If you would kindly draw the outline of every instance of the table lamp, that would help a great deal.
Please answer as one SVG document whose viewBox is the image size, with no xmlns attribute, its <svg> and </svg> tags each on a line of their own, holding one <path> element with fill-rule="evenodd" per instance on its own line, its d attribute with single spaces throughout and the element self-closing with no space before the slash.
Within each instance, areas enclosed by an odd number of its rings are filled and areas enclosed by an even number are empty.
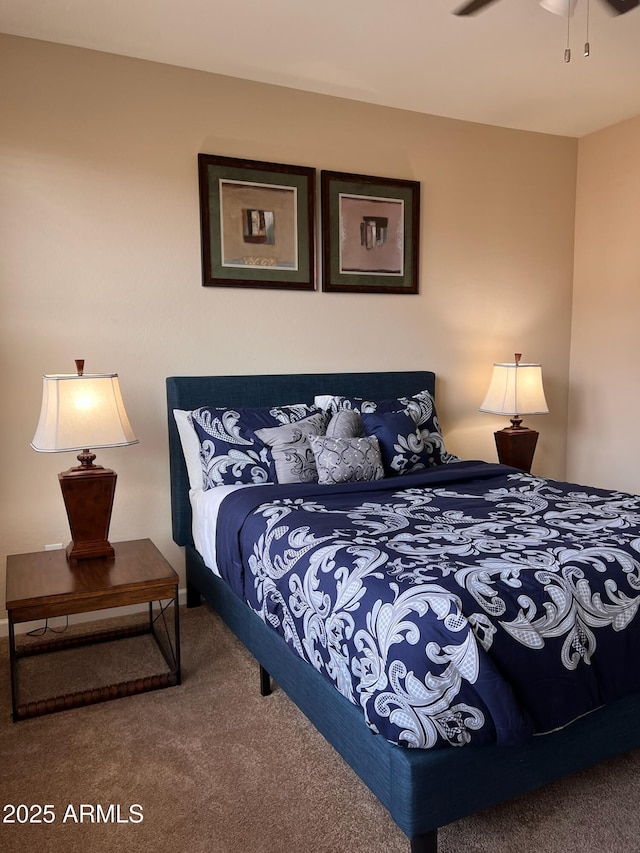
<svg viewBox="0 0 640 853">
<path fill-rule="evenodd" d="M 540 364 L 521 364 L 521 354 L 515 353 L 515 363 L 495 363 L 489 388 L 479 411 L 511 416 L 511 425 L 494 433 L 499 462 L 530 472 L 539 432 L 522 426 L 522 415 L 537 414 L 545 414 L 549 412 L 545 398 L 542 380 L 542 369 Z"/>
<path fill-rule="evenodd" d="M 85 559 L 114 557 L 114 550 L 108 540 L 108 535 L 117 476 L 114 471 L 94 464 L 95 456 L 88 448 L 116 447 L 138 443 L 130 424 L 124 407 L 117 374 L 84 374 L 84 360 L 76 360 L 77 374 L 43 376 L 43 390 L 40 417 L 31 446 L 41 452 L 81 451 L 77 457 L 80 465 L 58 475 L 70 527 L 72 539 L 66 550 L 68 561 L 73 564 Z"/>
</svg>

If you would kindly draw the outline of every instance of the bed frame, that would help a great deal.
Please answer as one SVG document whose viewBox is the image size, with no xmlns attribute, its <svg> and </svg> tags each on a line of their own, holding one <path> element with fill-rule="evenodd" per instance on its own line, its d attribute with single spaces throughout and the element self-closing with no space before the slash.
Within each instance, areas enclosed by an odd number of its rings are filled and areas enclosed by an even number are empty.
<svg viewBox="0 0 640 853">
<path fill-rule="evenodd" d="M 350 703 L 324 677 L 292 652 L 284 641 L 241 602 L 225 583 L 210 572 L 193 546 L 187 472 L 172 411 L 176 408 L 190 410 L 205 405 L 236 407 L 278 405 L 312 401 L 315 394 L 326 393 L 381 399 L 414 394 L 424 389 L 435 390 L 435 375 L 429 371 L 383 373 L 176 377 L 167 378 L 167 393 L 173 539 L 186 550 L 187 606 L 199 605 L 202 595 L 259 662 L 264 693 L 266 672 L 271 676 L 360 777 L 390 813 L 395 822 L 409 836 L 411 853 L 436 853 L 438 827 L 640 746 L 640 697 L 632 697 L 603 708 L 563 729 L 516 747 L 485 746 L 426 750 L 400 748 L 373 734 L 366 726 L 361 711 Z"/>
</svg>

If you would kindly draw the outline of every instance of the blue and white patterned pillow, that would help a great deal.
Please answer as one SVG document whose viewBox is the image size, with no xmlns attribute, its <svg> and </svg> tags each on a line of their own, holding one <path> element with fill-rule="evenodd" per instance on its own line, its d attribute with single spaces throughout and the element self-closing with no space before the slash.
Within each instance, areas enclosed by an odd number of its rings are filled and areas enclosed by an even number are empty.
<svg viewBox="0 0 640 853">
<path fill-rule="evenodd" d="M 366 400 L 362 398 L 350 398 L 342 396 L 335 396 L 329 399 L 323 398 L 323 407 L 333 414 L 342 409 L 349 409 L 362 413 L 379 413 L 404 411 L 413 419 L 420 431 L 423 439 L 430 466 L 459 461 L 459 458 L 447 452 L 438 421 L 434 400 L 429 391 L 424 390 L 410 397 L 402 397 L 379 401 Z"/>
<path fill-rule="evenodd" d="M 227 409 L 204 406 L 194 410 L 190 415 L 200 443 L 200 455 L 203 477 L 203 489 L 207 490 L 220 485 L 249 484 L 258 484 L 276 481 L 271 451 L 255 434 L 256 430 L 297 422 L 318 410 L 305 404 L 265 408 L 245 408 Z"/>
<path fill-rule="evenodd" d="M 430 455 L 426 448 L 423 436 L 412 417 L 405 411 L 362 413 L 361 418 L 366 435 L 375 436 L 378 440 L 386 476 L 401 475 L 430 467 Z"/>
</svg>

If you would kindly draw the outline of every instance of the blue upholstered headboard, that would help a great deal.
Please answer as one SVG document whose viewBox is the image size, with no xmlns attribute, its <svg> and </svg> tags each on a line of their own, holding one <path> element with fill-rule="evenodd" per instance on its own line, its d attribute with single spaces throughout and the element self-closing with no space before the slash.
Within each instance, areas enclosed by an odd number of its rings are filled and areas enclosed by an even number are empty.
<svg viewBox="0 0 640 853">
<path fill-rule="evenodd" d="M 301 403 L 312 403 L 316 394 L 338 394 L 378 400 L 412 395 L 425 389 L 435 393 L 435 373 L 426 371 L 401 372 L 339 373 L 272 375 L 172 377 L 166 379 L 173 540 L 180 545 L 192 545 L 191 512 L 188 478 L 177 429 L 173 415 L 173 409 L 191 410 L 204 405 L 223 407 L 257 407 Z"/>
</svg>

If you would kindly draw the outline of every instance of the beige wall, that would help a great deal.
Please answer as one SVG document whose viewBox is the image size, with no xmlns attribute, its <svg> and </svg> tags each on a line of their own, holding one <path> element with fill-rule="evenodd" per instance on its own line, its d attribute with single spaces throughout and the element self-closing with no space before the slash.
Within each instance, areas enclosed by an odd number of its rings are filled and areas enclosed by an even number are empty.
<svg viewBox="0 0 640 853">
<path fill-rule="evenodd" d="M 576 251 L 571 358 L 570 406 L 567 477 L 574 481 L 640 493 L 640 467 L 635 446 L 635 430 L 640 414 L 638 371 L 640 350 L 640 116 L 581 139 L 579 145 L 576 215 Z"/>
<path fill-rule="evenodd" d="M 98 460 L 120 474 L 110 538 L 151 537 L 180 571 L 182 554 L 171 542 L 164 391 L 166 375 L 425 368 L 437 371 L 439 410 L 450 449 L 466 457 L 496 460 L 492 432 L 505 421 L 478 413 L 494 360 L 510 360 L 516 350 L 543 364 L 551 415 L 528 420 L 542 430 L 534 470 L 552 476 L 564 476 L 577 141 L 426 116 L 45 43 L 0 36 L 0 277 L 3 424 L 1 450 L 0 588 L 3 592 L 4 555 L 68 541 L 68 530 L 56 474 L 74 463 L 73 454 L 37 454 L 28 447 L 38 418 L 42 373 L 72 372 L 74 358 L 85 358 L 87 372 L 119 372 L 128 412 L 141 443 L 135 447 L 98 451 Z M 417 180 L 422 188 L 420 295 L 414 296 L 333 294 L 201 287 L 197 182 L 197 152 L 203 152 Z"/>
</svg>

